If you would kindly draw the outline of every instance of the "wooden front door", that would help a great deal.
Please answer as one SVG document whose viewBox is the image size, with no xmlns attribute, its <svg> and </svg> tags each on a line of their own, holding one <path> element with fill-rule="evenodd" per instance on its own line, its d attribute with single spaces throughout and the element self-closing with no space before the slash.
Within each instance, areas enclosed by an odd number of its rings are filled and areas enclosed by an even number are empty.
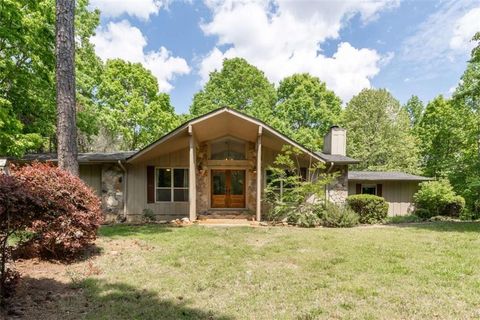
<svg viewBox="0 0 480 320">
<path fill-rule="evenodd" d="M 245 208 L 245 170 L 212 170 L 211 189 L 211 208 Z"/>
</svg>

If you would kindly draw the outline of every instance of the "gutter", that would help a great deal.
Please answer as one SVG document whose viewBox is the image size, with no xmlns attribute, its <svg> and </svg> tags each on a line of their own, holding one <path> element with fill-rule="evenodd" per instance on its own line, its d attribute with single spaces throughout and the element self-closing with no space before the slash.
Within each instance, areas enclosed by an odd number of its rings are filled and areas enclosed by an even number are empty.
<svg viewBox="0 0 480 320">
<path fill-rule="evenodd" d="M 123 214 L 125 221 L 127 217 L 127 194 L 128 186 L 127 182 L 128 180 L 128 176 L 126 167 L 122 164 L 121 160 L 118 160 L 118 164 L 124 173 L 124 179 L 123 202 Z"/>
</svg>

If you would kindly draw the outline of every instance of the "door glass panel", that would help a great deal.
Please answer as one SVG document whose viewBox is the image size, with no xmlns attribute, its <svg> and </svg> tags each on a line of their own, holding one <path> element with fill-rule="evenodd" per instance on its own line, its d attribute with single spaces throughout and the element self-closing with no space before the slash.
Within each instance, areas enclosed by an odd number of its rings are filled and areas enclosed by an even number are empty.
<svg viewBox="0 0 480 320">
<path fill-rule="evenodd" d="M 212 171 L 212 183 L 213 181 L 212 189 L 213 195 L 225 195 L 226 193 L 226 175 L 224 171 Z"/>
<path fill-rule="evenodd" d="M 245 171 L 241 170 L 232 170 L 231 173 L 231 194 L 234 195 L 243 195 L 244 193 L 245 173 Z"/>
</svg>

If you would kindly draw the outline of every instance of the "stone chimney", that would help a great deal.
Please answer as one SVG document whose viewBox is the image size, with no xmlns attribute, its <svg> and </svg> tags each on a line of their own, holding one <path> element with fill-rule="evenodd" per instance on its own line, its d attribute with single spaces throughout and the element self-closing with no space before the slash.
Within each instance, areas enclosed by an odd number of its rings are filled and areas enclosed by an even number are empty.
<svg viewBox="0 0 480 320">
<path fill-rule="evenodd" d="M 332 126 L 327 133 L 324 138 L 324 142 L 323 151 L 325 154 L 340 155 L 346 156 L 346 129 L 341 128 L 338 126 Z"/>
</svg>

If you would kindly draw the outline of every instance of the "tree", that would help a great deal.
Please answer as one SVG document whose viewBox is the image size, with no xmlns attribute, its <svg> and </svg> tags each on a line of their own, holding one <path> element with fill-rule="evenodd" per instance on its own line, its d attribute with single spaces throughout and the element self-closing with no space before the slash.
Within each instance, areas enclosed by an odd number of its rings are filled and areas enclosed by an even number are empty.
<svg viewBox="0 0 480 320">
<path fill-rule="evenodd" d="M 95 30 L 100 22 L 100 12 L 96 10 L 91 11 L 88 7 L 88 0 L 76 0 L 75 21 L 75 53 L 76 96 L 77 114 L 77 127 L 78 147 L 82 152 L 91 151 L 90 146 L 93 140 L 93 137 L 99 133 L 100 125 L 100 111 L 97 95 L 103 70 L 103 63 L 95 53 L 94 47 L 89 40 L 94 34 Z"/>
<path fill-rule="evenodd" d="M 191 116 L 198 116 L 221 107 L 229 107 L 246 113 L 256 117 L 262 120 L 267 120 L 271 118 L 273 107 L 276 101 L 276 94 L 274 86 L 268 81 L 263 72 L 259 70 L 242 58 L 224 59 L 221 71 L 216 70 L 210 73 L 210 78 L 201 91 L 195 94 L 190 110 Z"/>
<path fill-rule="evenodd" d="M 0 153 L 10 155 L 20 155 L 27 151 L 41 148 L 47 139 L 53 136 L 55 128 L 55 92 L 53 71 L 55 67 L 55 58 L 54 53 L 55 37 L 54 26 L 55 16 L 53 2 L 49 0 L 27 1 L 4 0 L 0 2 L 0 95 L 1 99 L 0 132 Z"/>
<path fill-rule="evenodd" d="M 75 66 L 75 58 L 74 19 L 75 1 L 71 0 L 56 0 L 56 92 L 57 114 L 57 155 L 59 167 L 66 170 L 74 175 L 78 175 L 77 144 L 76 107 Z"/>
<path fill-rule="evenodd" d="M 362 161 L 356 168 L 371 170 L 399 170 L 414 173 L 418 171 L 419 154 L 416 139 L 410 128 L 408 116 L 405 110 L 401 108 L 400 104 L 386 89 L 364 89 L 347 104 L 344 115 L 343 124 L 347 131 L 347 144 L 350 156 Z"/>
<path fill-rule="evenodd" d="M 420 100 L 418 96 L 414 95 L 412 95 L 403 108 L 405 109 L 408 115 L 410 122 L 411 127 L 414 128 L 417 126 L 421 119 L 421 118 L 424 108 L 423 102 Z"/>
<path fill-rule="evenodd" d="M 277 124 L 283 132 L 297 141 L 313 149 L 319 150 L 323 142 L 323 137 L 331 126 L 338 123 L 341 112 L 341 99 L 337 97 L 333 91 L 327 89 L 326 84 L 319 79 L 308 74 L 296 74 L 286 78 L 281 81 L 277 91 L 278 101 L 274 112 L 275 116 L 283 126 Z"/>
<path fill-rule="evenodd" d="M 21 1 L 4 0 L 0 2 L 0 69 L 0 90 L 2 114 L 0 118 L 0 154 L 18 156 L 31 151 L 56 150 L 55 130 L 56 114 L 55 95 L 55 0 Z M 82 139 L 86 142 L 98 129 L 98 110 L 95 94 L 98 90 L 99 78 L 101 74 L 101 63 L 94 51 L 89 39 L 99 23 L 99 10 L 91 11 L 88 7 L 88 0 L 78 0 L 76 4 L 75 28 L 76 51 L 75 62 L 76 72 L 78 128 Z"/>
<path fill-rule="evenodd" d="M 454 107 L 453 103 L 440 95 L 430 102 L 426 108 L 418 129 L 418 135 L 420 139 L 420 144 L 424 173 L 430 176 L 450 176 L 458 170 L 459 161 L 464 158 L 464 153 L 467 148 L 469 137 L 469 133 L 467 121 L 469 117 L 462 114 L 470 112 L 464 108 Z"/>
<path fill-rule="evenodd" d="M 143 147 L 178 126 L 179 122 L 167 94 L 159 93 L 157 80 L 150 71 L 146 69 L 139 63 L 131 63 L 118 59 L 107 61 L 102 77 L 98 95 L 101 106 L 102 120 L 110 135 L 117 144 L 114 148 L 118 147 L 122 149 L 133 150 Z"/>
</svg>

